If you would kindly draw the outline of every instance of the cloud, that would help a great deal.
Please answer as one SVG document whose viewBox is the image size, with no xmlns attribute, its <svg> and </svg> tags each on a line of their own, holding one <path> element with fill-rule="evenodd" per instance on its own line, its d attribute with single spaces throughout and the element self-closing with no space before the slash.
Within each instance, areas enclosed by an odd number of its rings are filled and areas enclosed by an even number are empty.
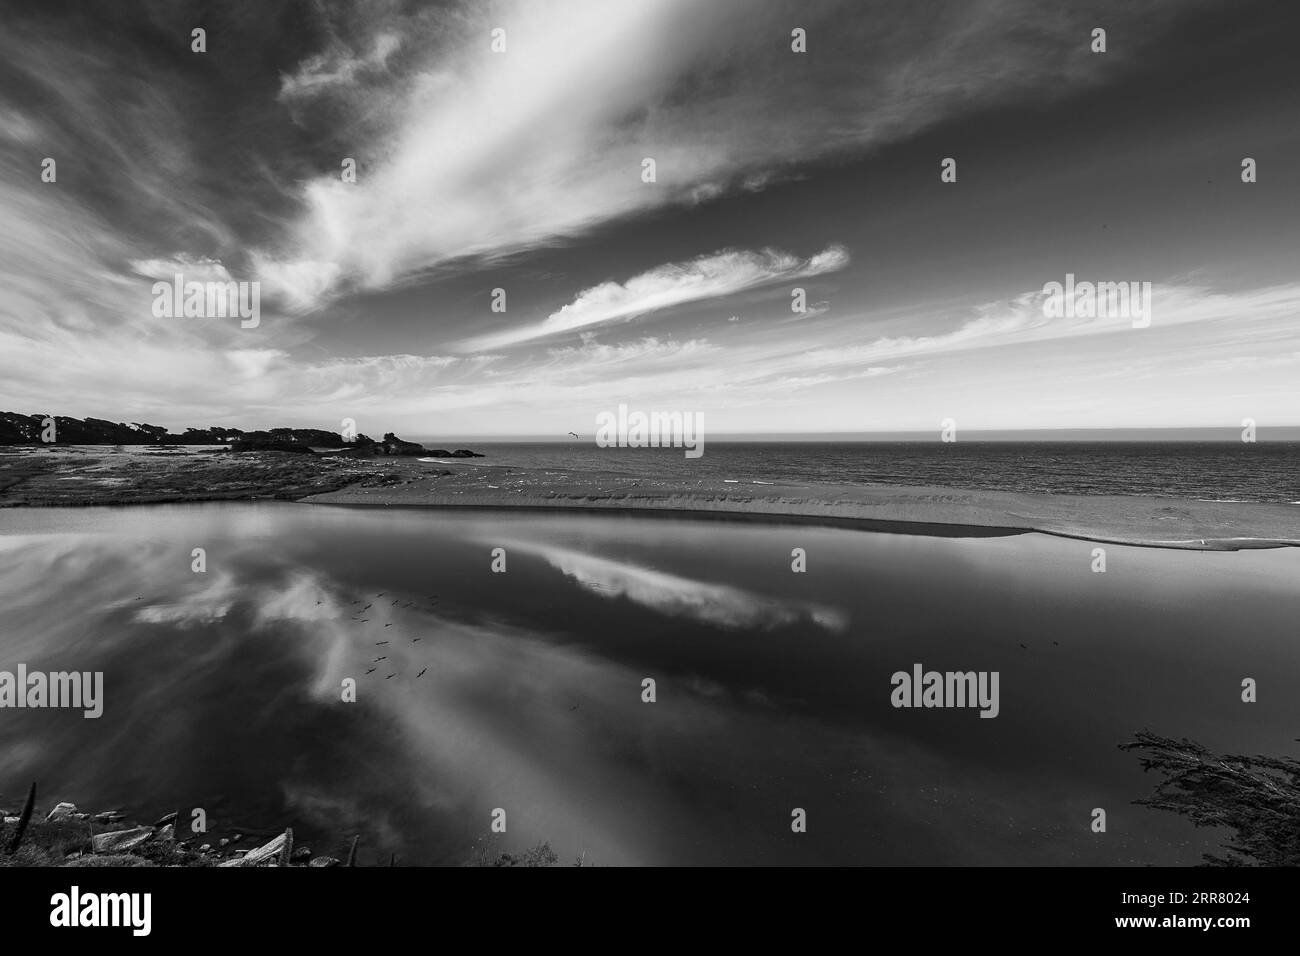
<svg viewBox="0 0 1300 956">
<path fill-rule="evenodd" d="M 292 100 L 321 94 L 331 87 L 351 85 L 363 71 L 384 68 L 391 54 L 402 44 L 399 36 L 386 32 L 374 37 L 369 53 L 357 56 L 340 44 L 325 53 L 315 55 L 302 62 L 295 73 L 282 76 L 279 97 L 283 100 Z"/>
<path fill-rule="evenodd" d="M 469 351 L 497 348 L 635 317 L 686 304 L 732 295 L 776 282 L 803 279 L 842 269 L 850 262 L 847 249 L 836 244 L 806 260 L 771 248 L 760 251 L 726 250 L 681 263 L 664 264 L 621 283 L 609 281 L 581 292 L 574 300 L 538 324 L 473 339 L 462 346 Z"/>
<path fill-rule="evenodd" d="M 233 282 L 232 276 L 220 260 L 180 254 L 169 259 L 143 259 L 130 261 L 130 267 L 139 275 L 153 279 L 171 281 L 175 275 L 180 274 L 186 282 L 194 281 L 201 282 Z"/>
<path fill-rule="evenodd" d="M 1300 285 L 1290 284 L 1231 292 L 1196 286 L 1153 284 L 1149 303 L 1150 329 L 1134 329 L 1130 318 L 1110 316 L 1047 317 L 1044 311 L 1045 293 L 1034 289 L 1000 301 L 981 304 L 965 312 L 956 328 L 935 334 L 916 336 L 883 336 L 867 342 L 841 342 L 805 353 L 810 361 L 825 366 L 856 365 L 863 362 L 1099 336 L 1134 335 L 1195 324 L 1231 321 L 1239 322 L 1239 334 L 1244 334 L 1244 323 L 1283 323 L 1300 315 Z"/>
<path fill-rule="evenodd" d="M 674 205 L 691 206 L 741 191 L 757 191 L 797 174 L 794 167 L 902 140 L 945 119 L 1014 100 L 1063 96 L 1104 81 L 1079 40 L 1092 20 L 1060 10 L 1048 16 L 1030 0 L 985 0 L 945 6 L 942 15 L 922 15 L 909 3 L 882 3 L 864 18 L 850 2 L 829 2 L 798 11 L 812 44 L 806 56 L 789 52 L 790 8 L 772 0 L 628 0 L 510 0 L 491 4 L 460 4 L 426 17 L 395 7 L 383 7 L 372 30 L 411 38 L 384 71 L 362 68 L 379 59 L 379 47 L 363 58 L 331 50 L 303 62 L 287 89 L 347 93 L 333 98 L 343 125 L 365 124 L 367 145 L 356 184 L 342 183 L 334 167 L 308 180 L 299 191 L 300 214 L 277 240 L 262 248 L 264 269 L 283 272 L 304 261 L 322 281 L 302 291 L 304 303 L 322 303 L 349 289 L 387 289 L 450 261 L 468 258 L 491 261 L 582 235 L 601 225 Z M 491 52 L 492 29 L 506 30 L 507 50 Z M 656 181 L 642 181 L 642 161 L 655 159 Z M 1119 69 L 1129 54 L 1117 49 L 1109 62 Z"/>
</svg>

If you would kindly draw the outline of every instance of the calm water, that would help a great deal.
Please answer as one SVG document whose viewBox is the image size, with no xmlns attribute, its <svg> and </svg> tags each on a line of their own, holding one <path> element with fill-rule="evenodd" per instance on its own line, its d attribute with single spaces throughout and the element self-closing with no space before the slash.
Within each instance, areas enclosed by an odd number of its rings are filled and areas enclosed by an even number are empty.
<svg viewBox="0 0 1300 956">
<path fill-rule="evenodd" d="M 92 811 L 121 806 L 148 819 L 179 807 L 205 806 L 214 828 L 293 825 L 299 841 L 341 855 L 340 841 L 362 833 L 362 862 L 461 863 L 488 832 L 493 808 L 507 809 L 508 832 L 491 845 L 513 850 L 547 840 L 565 861 L 585 852 L 588 863 L 1160 864 L 1196 862 L 1215 837 L 1167 814 L 1131 806 L 1157 782 L 1115 746 L 1142 727 L 1233 752 L 1295 754 L 1299 704 L 1300 550 L 1208 554 L 1108 547 L 1108 573 L 1089 572 L 1091 544 L 1039 536 L 955 539 L 675 518 L 330 508 L 282 503 L 0 511 L 0 668 L 103 670 L 106 713 L 97 721 L 66 711 L 0 710 L 0 805 L 19 805 L 28 780 L 39 780 L 43 807 L 63 798 Z M 976 711 L 892 709 L 890 675 L 919 661 L 928 668 L 1000 671 L 1000 717 L 980 720 Z M 1260 679 L 1260 703 L 1239 702 L 1241 677 Z M 1091 808 L 1108 809 L 1109 833 L 1089 832 Z M 807 549 L 808 573 L 790 573 L 790 548 Z M 790 833 L 791 808 L 808 811 L 808 833 Z M 506 548 L 508 573 L 490 573 L 490 551 Z M 343 678 L 358 679 L 359 702 L 340 702 Z M 192 548 L 207 549 L 207 573 L 191 572 Z M 658 702 L 641 702 L 642 678 L 657 680 Z"/>
<path fill-rule="evenodd" d="M 806 483 L 928 485 L 1027 492 L 1127 495 L 1249 501 L 1300 502 L 1300 442 L 1148 442 L 1014 442 L 730 443 L 706 441 L 703 457 L 685 460 L 682 449 L 598 448 L 591 441 L 568 444 L 470 443 L 489 456 L 485 463 L 547 468 L 562 473 L 586 474 L 595 470 L 647 477 L 755 480 Z"/>
</svg>

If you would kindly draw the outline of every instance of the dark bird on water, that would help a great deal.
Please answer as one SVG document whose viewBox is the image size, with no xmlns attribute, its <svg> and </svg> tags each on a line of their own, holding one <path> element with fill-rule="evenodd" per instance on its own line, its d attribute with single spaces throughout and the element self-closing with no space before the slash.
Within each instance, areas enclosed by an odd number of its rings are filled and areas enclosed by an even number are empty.
<svg viewBox="0 0 1300 956">
<path fill-rule="evenodd" d="M 385 624 L 382 626 L 387 627 L 392 626 L 392 622 L 390 622 Z"/>
<path fill-rule="evenodd" d="M 386 680 L 396 676 L 395 674 L 389 674 L 391 675 L 387 675 Z"/>
<path fill-rule="evenodd" d="M 417 642 L 423 639 L 418 637 L 413 639 L 413 642 Z"/>
<path fill-rule="evenodd" d="M 377 668 L 370 668 L 365 672 L 367 675 L 374 672 Z"/>
<path fill-rule="evenodd" d="M 375 642 L 377 646 L 380 645 L 385 645 L 389 643 L 389 641 L 378 641 L 380 642 Z"/>
<path fill-rule="evenodd" d="M 395 599 L 392 603 L 392 605 L 396 605 L 399 603 L 400 599 Z"/>
<path fill-rule="evenodd" d="M 1023 643 L 1019 643 L 1019 646 L 1023 649 L 1027 649 L 1027 645 Z"/>
<path fill-rule="evenodd" d="M 370 604 L 368 604 L 361 610 L 365 610 L 369 609 L 374 605 Z"/>
<path fill-rule="evenodd" d="M 359 619 L 360 624 L 361 623 L 365 623 L 369 621 L 369 619 Z"/>
<path fill-rule="evenodd" d="M 426 667 L 420 671 L 417 675 L 417 678 L 422 676 L 426 672 L 428 668 Z"/>
<path fill-rule="evenodd" d="M 372 663 L 377 663 L 382 661 L 383 660 L 387 659 L 387 657 L 386 656 L 382 656 L 373 660 Z"/>
</svg>

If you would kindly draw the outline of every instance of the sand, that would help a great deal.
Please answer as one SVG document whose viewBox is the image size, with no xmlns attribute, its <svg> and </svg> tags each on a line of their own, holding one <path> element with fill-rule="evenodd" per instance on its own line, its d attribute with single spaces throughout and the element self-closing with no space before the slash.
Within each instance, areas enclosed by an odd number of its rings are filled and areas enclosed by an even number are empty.
<svg viewBox="0 0 1300 956">
<path fill-rule="evenodd" d="M 446 471 L 445 463 L 408 462 L 402 472 L 406 482 L 383 487 L 352 487 L 300 499 L 309 503 L 339 505 L 612 510 L 795 520 L 899 532 L 964 536 L 1037 532 L 1104 543 L 1198 550 L 1224 550 L 1300 546 L 1300 505 L 1202 501 L 1119 496 L 1049 495 L 931 487 L 859 486 L 805 483 L 747 484 L 695 479 L 664 481 L 610 474 L 584 474 L 477 464 L 458 464 L 447 474 L 422 474 L 422 470 Z"/>
</svg>

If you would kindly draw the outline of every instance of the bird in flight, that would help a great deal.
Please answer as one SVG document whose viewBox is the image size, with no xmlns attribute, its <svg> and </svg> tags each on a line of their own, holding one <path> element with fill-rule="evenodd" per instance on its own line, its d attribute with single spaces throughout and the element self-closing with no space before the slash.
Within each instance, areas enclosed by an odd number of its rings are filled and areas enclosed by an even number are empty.
<svg viewBox="0 0 1300 956">
<path fill-rule="evenodd" d="M 426 667 L 420 671 L 417 675 L 417 678 L 422 676 L 427 670 L 428 668 Z"/>
<path fill-rule="evenodd" d="M 568 434 L 576 439 L 580 437 L 575 433 L 570 431 Z"/>
</svg>

